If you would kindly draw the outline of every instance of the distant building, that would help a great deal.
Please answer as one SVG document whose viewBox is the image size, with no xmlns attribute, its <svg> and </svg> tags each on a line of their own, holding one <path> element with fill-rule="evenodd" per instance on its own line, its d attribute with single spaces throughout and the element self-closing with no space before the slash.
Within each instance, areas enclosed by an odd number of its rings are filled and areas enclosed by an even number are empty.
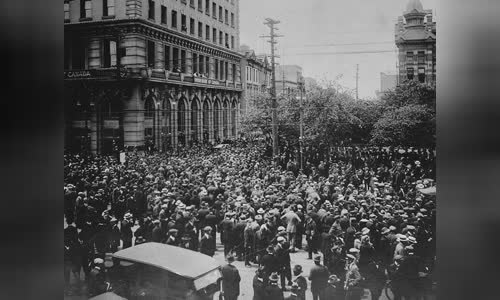
<svg viewBox="0 0 500 300">
<path fill-rule="evenodd" d="M 253 105 L 252 100 L 259 96 L 262 96 L 266 94 L 270 85 L 272 70 L 270 62 L 266 54 L 256 55 L 254 51 L 245 45 L 240 45 L 240 53 L 243 57 L 241 61 L 240 69 L 242 70 L 242 78 L 243 92 L 241 100 L 241 113 L 246 113 L 247 109 Z"/>
<path fill-rule="evenodd" d="M 393 73 L 387 72 L 381 72 L 380 75 L 380 90 L 377 90 L 376 93 L 377 97 L 380 99 L 387 91 L 392 90 L 397 86 L 398 76 L 398 75 Z"/>
<path fill-rule="evenodd" d="M 436 24 L 433 20 L 432 10 L 424 10 L 420 0 L 410 0 L 403 16 L 398 17 L 398 22 L 395 26 L 395 42 L 398 49 L 399 70 L 398 83 L 407 79 L 412 80 L 419 80 L 420 82 L 434 85 L 436 81 Z"/>
<path fill-rule="evenodd" d="M 313 87 L 318 85 L 316 79 L 309 77 L 304 77 L 305 89 L 306 91 L 311 89 Z"/>
<path fill-rule="evenodd" d="M 295 65 L 281 65 L 276 67 L 276 93 L 279 97 L 279 95 L 288 95 L 295 94 L 299 89 L 299 82 L 302 77 L 302 67 Z"/>
</svg>

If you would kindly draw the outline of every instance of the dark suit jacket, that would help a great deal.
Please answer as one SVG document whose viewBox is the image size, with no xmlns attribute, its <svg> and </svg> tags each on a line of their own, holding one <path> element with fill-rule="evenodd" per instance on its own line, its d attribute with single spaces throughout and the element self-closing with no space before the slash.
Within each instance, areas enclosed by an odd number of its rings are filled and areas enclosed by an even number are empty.
<svg viewBox="0 0 500 300">
<path fill-rule="evenodd" d="M 240 290 L 239 285 L 241 279 L 238 271 L 236 267 L 232 265 L 228 264 L 225 265 L 221 267 L 222 279 L 222 285 L 224 293 L 227 297 L 234 297 L 239 295 L 240 294 Z"/>
<path fill-rule="evenodd" d="M 328 281 L 329 273 L 329 272 L 326 267 L 322 266 L 314 265 L 311 269 L 310 273 L 309 278 L 311 281 L 311 291 L 316 292 L 318 292 L 322 290 L 326 287 Z"/>
<path fill-rule="evenodd" d="M 253 300 L 265 300 L 269 299 L 266 288 L 266 284 L 262 281 L 258 280 L 257 274 L 256 276 L 255 274 L 253 281 L 253 287 L 254 293 Z"/>
<path fill-rule="evenodd" d="M 277 285 L 268 285 L 266 288 L 266 290 L 268 297 L 267 299 L 271 300 L 284 300 L 284 296 L 282 291 L 280 287 Z"/>
<path fill-rule="evenodd" d="M 214 255 L 215 251 L 215 244 L 213 240 L 213 238 L 211 235 L 208 239 L 205 235 L 201 238 L 200 243 L 200 252 L 207 255 L 212 257 Z"/>
</svg>

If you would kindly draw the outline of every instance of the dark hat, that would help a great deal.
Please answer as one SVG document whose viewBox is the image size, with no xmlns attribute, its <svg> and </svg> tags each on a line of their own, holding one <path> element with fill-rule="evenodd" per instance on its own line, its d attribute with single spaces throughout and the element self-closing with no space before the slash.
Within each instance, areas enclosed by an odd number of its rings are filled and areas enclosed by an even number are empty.
<svg viewBox="0 0 500 300">
<path fill-rule="evenodd" d="M 231 253 L 229 253 L 226 257 L 226 258 L 229 263 L 234 262 L 235 258 L 233 254 Z"/>
<path fill-rule="evenodd" d="M 321 256 L 318 255 L 314 257 L 314 261 L 316 262 L 320 262 L 321 260 Z"/>
<path fill-rule="evenodd" d="M 298 274 L 302 273 L 302 266 L 300 265 L 295 265 L 293 269 L 293 271 L 294 275 L 298 275 Z"/>
</svg>

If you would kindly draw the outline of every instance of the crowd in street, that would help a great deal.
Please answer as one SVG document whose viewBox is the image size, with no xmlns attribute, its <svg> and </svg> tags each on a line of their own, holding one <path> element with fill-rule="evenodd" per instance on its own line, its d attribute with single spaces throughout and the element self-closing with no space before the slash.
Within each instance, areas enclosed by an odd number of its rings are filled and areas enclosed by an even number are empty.
<svg viewBox="0 0 500 300">
<path fill-rule="evenodd" d="M 64 160 L 64 211 L 67 227 L 65 231 L 65 279 L 68 287 L 71 272 L 78 275 L 83 268 L 91 295 L 102 292 L 105 254 L 146 242 L 158 242 L 198 251 L 210 256 L 214 256 L 217 231 L 229 263 L 236 259 L 245 262 L 246 266 L 258 266 L 253 283 L 255 299 L 284 299 L 284 290 L 292 290 L 291 299 L 305 299 L 305 291 L 310 288 L 314 299 L 360 299 L 364 289 L 369 289 L 373 299 L 378 299 L 388 279 L 395 299 L 423 296 L 431 291 L 435 266 L 436 197 L 420 193 L 420 189 L 435 185 L 435 153 L 428 149 L 370 148 L 342 147 L 319 151 L 313 147 L 307 148 L 304 155 L 302 171 L 296 151 L 285 152 L 279 164 L 273 164 L 260 143 L 236 142 L 228 147 L 220 149 L 199 145 L 166 153 L 128 153 L 124 164 L 112 157 L 66 154 Z M 290 254 L 298 251 L 305 254 L 313 266 L 309 274 L 303 274 L 302 265 L 291 265 Z M 235 286 L 223 283 L 226 299 L 237 298 L 240 289 L 236 281 Z"/>
</svg>

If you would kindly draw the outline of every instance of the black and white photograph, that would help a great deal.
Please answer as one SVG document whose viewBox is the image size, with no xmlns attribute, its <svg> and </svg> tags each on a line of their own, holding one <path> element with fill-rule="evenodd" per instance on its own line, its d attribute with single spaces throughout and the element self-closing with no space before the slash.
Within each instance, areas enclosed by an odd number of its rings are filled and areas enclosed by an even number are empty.
<svg viewBox="0 0 500 300">
<path fill-rule="evenodd" d="M 440 14 L 436 0 L 64 0 L 64 300 L 158 300 L 162 299 L 217 300 L 274 300 L 283 299 L 318 300 L 436 300 L 438 287 L 436 244 L 437 192 L 436 163 L 436 29 Z"/>
</svg>

